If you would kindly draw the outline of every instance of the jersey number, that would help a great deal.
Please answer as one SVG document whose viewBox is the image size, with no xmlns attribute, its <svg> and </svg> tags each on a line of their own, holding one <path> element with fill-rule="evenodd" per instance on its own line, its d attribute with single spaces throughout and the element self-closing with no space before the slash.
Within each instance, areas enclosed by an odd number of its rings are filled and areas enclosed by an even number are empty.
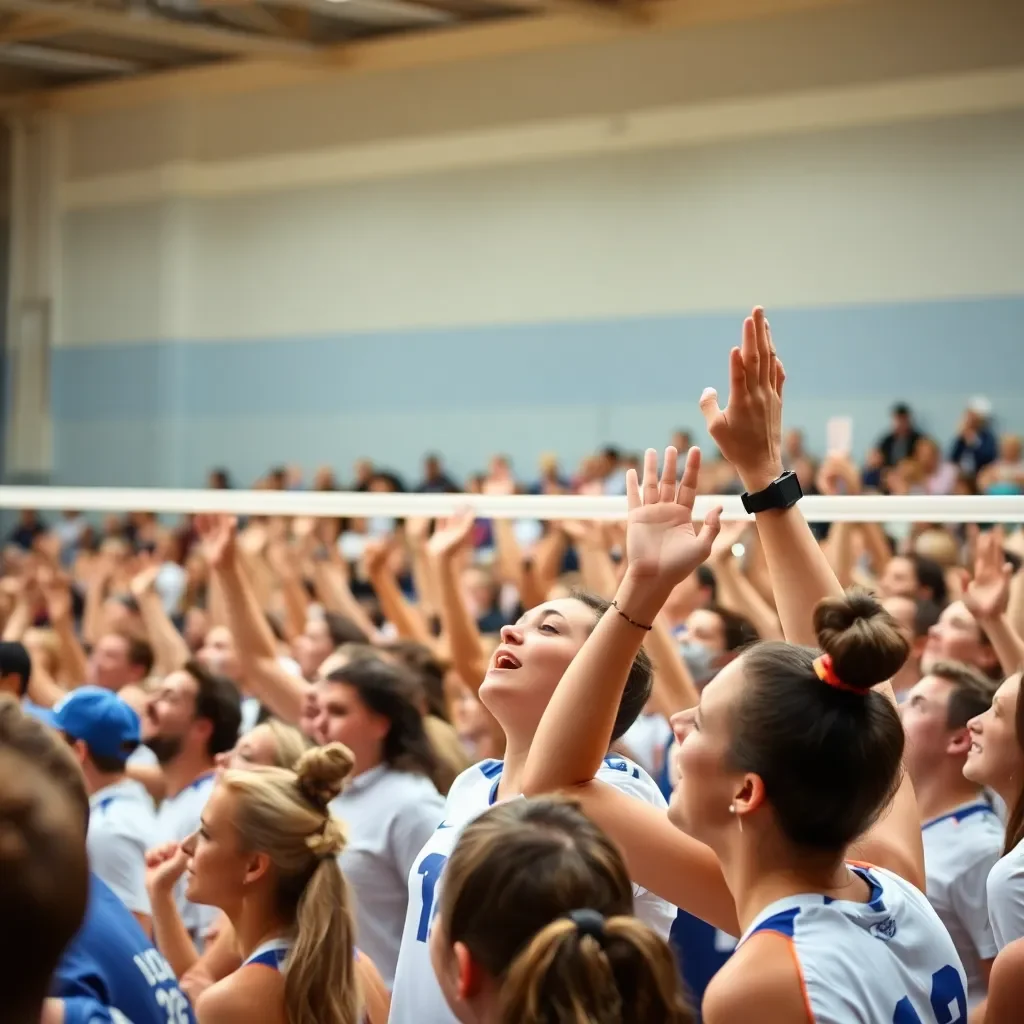
<svg viewBox="0 0 1024 1024">
<path fill-rule="evenodd" d="M 930 1000 L 934 1016 L 935 1024 L 961 1024 L 967 1020 L 967 1003 L 966 994 L 959 974 L 955 967 L 948 965 L 933 974 Z M 925 1024 L 914 1009 L 908 997 L 904 997 L 896 1006 L 893 1018 L 893 1024 Z"/>
<path fill-rule="evenodd" d="M 419 865 L 418 872 L 422 877 L 422 908 L 416 936 L 418 942 L 426 942 L 432 917 L 432 912 L 435 895 L 436 886 L 445 865 L 447 858 L 439 853 L 431 853 L 425 857 Z"/>
<path fill-rule="evenodd" d="M 167 1024 L 190 1024 L 189 1007 L 188 1001 L 182 992 L 176 989 L 158 989 L 155 994 L 157 1002 L 167 1014 Z"/>
</svg>

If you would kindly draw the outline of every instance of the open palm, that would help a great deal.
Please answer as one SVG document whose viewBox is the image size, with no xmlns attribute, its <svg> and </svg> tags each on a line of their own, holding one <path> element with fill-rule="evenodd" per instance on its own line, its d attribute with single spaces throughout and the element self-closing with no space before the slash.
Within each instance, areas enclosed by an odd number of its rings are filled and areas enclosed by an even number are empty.
<svg viewBox="0 0 1024 1024">
<path fill-rule="evenodd" d="M 628 570 L 635 576 L 655 579 L 669 589 L 685 578 L 707 559 L 720 528 L 720 507 L 708 514 L 699 533 L 693 528 L 692 513 L 700 465 L 700 450 L 693 447 L 687 455 L 682 480 L 677 487 L 677 451 L 670 446 L 665 452 L 663 470 L 659 480 L 657 468 L 657 453 L 649 448 L 645 454 L 642 485 L 632 469 L 627 476 L 628 518 L 627 522 L 626 549 Z"/>
<path fill-rule="evenodd" d="M 455 515 L 445 520 L 439 521 L 435 530 L 428 543 L 428 551 L 436 557 L 444 557 L 449 556 L 461 549 L 469 542 L 475 519 L 473 510 L 469 507 L 458 510 Z"/>
<path fill-rule="evenodd" d="M 237 525 L 236 517 L 222 514 L 200 514 L 195 517 L 195 529 L 201 540 L 204 553 L 210 565 L 215 568 L 226 565 L 233 557 Z"/>
<path fill-rule="evenodd" d="M 744 323 L 742 344 L 730 352 L 730 388 L 727 407 L 719 408 L 717 391 L 708 387 L 701 396 L 700 405 L 708 431 L 726 459 L 735 467 L 748 491 L 757 492 L 770 483 L 782 472 L 781 442 L 782 436 L 782 395 L 785 371 L 775 349 L 763 309 L 757 307 Z"/>
<path fill-rule="evenodd" d="M 1003 531 L 998 527 L 978 536 L 974 576 L 968 584 L 964 596 L 966 605 L 976 617 L 983 620 L 999 616 L 1007 609 L 1009 598 L 1009 585 L 1013 570 L 1012 564 L 1006 560 L 1003 548 Z"/>
</svg>

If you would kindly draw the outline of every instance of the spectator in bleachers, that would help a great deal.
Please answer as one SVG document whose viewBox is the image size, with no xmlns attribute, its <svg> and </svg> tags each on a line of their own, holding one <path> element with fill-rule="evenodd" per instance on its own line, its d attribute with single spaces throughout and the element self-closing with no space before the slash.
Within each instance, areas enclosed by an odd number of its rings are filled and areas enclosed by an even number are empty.
<svg viewBox="0 0 1024 1024">
<path fill-rule="evenodd" d="M 458 493 L 459 488 L 444 469 L 440 456 L 436 454 L 430 454 L 425 457 L 423 467 L 423 478 L 416 490 L 420 493 Z"/>
<path fill-rule="evenodd" d="M 976 475 L 987 466 L 996 461 L 998 454 L 996 439 L 990 425 L 992 410 L 991 404 L 987 398 L 979 396 L 971 400 L 961 420 L 959 428 L 950 450 L 950 461 L 957 465 L 963 472 Z"/>
<path fill-rule="evenodd" d="M 151 910 L 145 884 L 145 853 L 156 842 L 156 824 L 152 801 L 141 785 L 127 778 L 125 771 L 126 761 L 141 742 L 140 718 L 129 705 L 108 690 L 87 686 L 74 691 L 55 708 L 52 723 L 65 737 L 82 768 L 90 803 L 88 846 L 91 867 L 136 918 L 147 934 L 151 933 Z"/>
<path fill-rule="evenodd" d="M 916 445 L 922 434 L 915 425 L 911 409 L 906 403 L 900 402 L 893 407 L 890 432 L 882 437 L 876 446 L 881 455 L 883 465 L 889 468 L 896 465 L 913 454 Z"/>
<path fill-rule="evenodd" d="M 1001 436 L 999 443 L 999 457 L 993 462 L 983 468 L 978 474 L 978 488 L 988 494 L 1019 494 L 1024 492 L 1024 459 L 1022 459 L 1022 442 L 1019 436 L 1011 434 Z"/>
</svg>

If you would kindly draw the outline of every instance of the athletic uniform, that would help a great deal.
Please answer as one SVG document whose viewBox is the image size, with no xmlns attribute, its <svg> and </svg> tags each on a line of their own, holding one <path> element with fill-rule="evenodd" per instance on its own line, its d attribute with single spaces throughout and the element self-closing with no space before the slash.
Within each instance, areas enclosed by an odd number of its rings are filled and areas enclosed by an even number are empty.
<svg viewBox="0 0 1024 1024">
<path fill-rule="evenodd" d="M 737 938 L 680 909 L 671 931 L 670 944 L 676 956 L 680 971 L 694 1007 L 699 1012 L 705 992 L 711 980 L 730 958 L 737 945 Z"/>
<path fill-rule="evenodd" d="M 151 913 L 150 903 L 145 886 L 145 852 L 156 845 L 156 821 L 152 801 L 142 785 L 128 778 L 98 791 L 90 797 L 90 813 L 87 842 L 90 869 L 103 880 L 132 912 L 147 915 Z"/>
<path fill-rule="evenodd" d="M 380 765 L 355 777 L 340 796 L 331 803 L 331 812 L 346 824 L 348 839 L 338 862 L 353 894 L 357 942 L 376 966 L 387 989 L 392 987 L 408 904 L 407 880 L 415 859 L 444 817 L 445 801 L 428 777 L 399 771 Z"/>
<path fill-rule="evenodd" d="M 434 974 L 427 944 L 429 926 L 438 906 L 439 886 L 444 866 L 454 848 L 463 828 L 496 802 L 503 762 L 489 759 L 467 769 L 455 780 L 447 797 L 444 819 L 422 849 L 414 862 L 408 878 L 408 907 L 393 989 L 390 1019 L 391 1024 L 455 1024 L 455 1019 L 448 1007 Z M 636 763 L 620 757 L 607 757 L 596 775 L 597 779 L 633 797 L 662 809 L 666 807 L 665 801 L 652 779 Z M 636 915 L 667 940 L 677 909 L 651 893 L 634 885 Z"/>
<path fill-rule="evenodd" d="M 988 911 L 997 950 L 1001 951 L 1005 946 L 1017 939 L 1024 937 L 1024 841 L 996 862 L 989 874 L 986 887 Z"/>
<path fill-rule="evenodd" d="M 199 829 L 203 810 L 215 784 L 215 773 L 211 771 L 195 780 L 174 796 L 168 797 L 161 803 L 156 816 L 156 843 L 161 844 L 169 842 L 182 843 Z M 191 903 L 185 896 L 187 878 L 183 876 L 175 885 L 174 892 L 176 904 L 183 923 L 197 949 L 202 952 L 205 931 L 217 918 L 220 912 L 215 908 Z"/>
<path fill-rule="evenodd" d="M 132 915 L 105 883 L 94 874 L 91 878 L 88 905 L 83 925 L 64 953 L 55 973 L 50 994 L 65 1001 L 65 1024 L 82 1024 L 126 1018 L 133 1024 L 196 1024 L 190 1003 L 179 987 L 170 966 L 148 939 Z"/>
<path fill-rule="evenodd" d="M 998 816 L 985 800 L 980 799 L 965 804 L 944 815 L 925 823 L 922 827 L 928 898 L 951 937 L 961 959 L 967 979 L 969 1005 L 973 1006 L 984 998 L 987 988 L 979 968 L 979 961 L 993 958 L 997 951 L 988 912 L 986 882 L 992 868 L 999 858 L 1004 838 L 1004 828 Z"/>
<path fill-rule="evenodd" d="M 289 939 L 278 938 L 269 940 L 256 948 L 242 964 L 241 967 L 261 966 L 280 972 L 291 949 L 293 942 Z M 355 961 L 359 960 L 360 954 L 357 948 L 354 954 Z M 368 1018 L 364 1017 L 364 1024 L 368 1023 Z"/>
<path fill-rule="evenodd" d="M 293 943 L 288 939 L 278 938 L 269 940 L 261 945 L 242 963 L 241 967 L 258 966 L 264 966 L 280 972 Z"/>
<path fill-rule="evenodd" d="M 799 971 L 809 1024 L 966 1024 L 968 1015 L 966 978 L 954 944 L 924 894 L 902 878 L 881 868 L 850 865 L 851 869 L 872 887 L 868 904 L 837 900 L 817 894 L 801 894 L 779 900 L 766 907 L 742 936 L 739 948 L 758 932 L 772 932 L 788 939 Z"/>
</svg>

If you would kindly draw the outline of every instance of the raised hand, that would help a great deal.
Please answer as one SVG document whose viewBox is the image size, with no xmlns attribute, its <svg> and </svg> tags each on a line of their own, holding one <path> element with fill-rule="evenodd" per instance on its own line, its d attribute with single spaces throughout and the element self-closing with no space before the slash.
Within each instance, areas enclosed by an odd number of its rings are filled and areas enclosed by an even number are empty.
<svg viewBox="0 0 1024 1024">
<path fill-rule="evenodd" d="M 744 322 L 741 347 L 732 349 L 730 355 L 730 389 L 727 407 L 720 408 L 716 389 L 706 388 L 701 397 L 700 405 L 709 433 L 727 460 L 734 466 L 747 490 L 753 493 L 762 490 L 782 473 L 782 395 L 785 373 L 772 342 L 770 328 L 760 306 Z"/>
<path fill-rule="evenodd" d="M 130 581 L 129 588 L 131 593 L 136 599 L 140 599 L 154 588 L 158 576 L 162 568 L 160 563 L 153 556 L 140 556 Z"/>
<path fill-rule="evenodd" d="M 223 514 L 198 514 L 194 520 L 195 529 L 202 543 L 203 551 L 212 569 L 228 565 L 234 555 L 235 540 L 237 525 L 236 517 Z"/>
<path fill-rule="evenodd" d="M 48 618 L 51 624 L 71 621 L 73 607 L 70 587 L 67 578 L 47 567 L 40 570 L 37 578 L 46 606 Z"/>
<path fill-rule="evenodd" d="M 473 510 L 469 508 L 465 508 L 456 513 L 453 517 L 439 521 L 434 533 L 428 542 L 428 551 L 436 557 L 448 557 L 465 546 L 469 541 L 475 518 Z"/>
<path fill-rule="evenodd" d="M 390 557 L 394 549 L 392 538 L 387 539 L 374 539 L 367 542 L 363 550 L 362 559 L 366 576 L 371 577 L 387 568 Z"/>
<path fill-rule="evenodd" d="M 642 484 L 638 482 L 636 471 L 631 469 L 627 474 L 627 491 L 628 515 L 626 537 L 627 572 L 634 578 L 653 581 L 669 591 L 707 559 L 720 529 L 720 507 L 709 513 L 699 534 L 694 531 L 692 512 L 700 466 L 700 450 L 692 447 L 687 455 L 682 479 L 677 488 L 677 451 L 670 446 L 665 452 L 663 471 L 659 481 L 656 452 L 649 448 L 645 454 Z"/>
<path fill-rule="evenodd" d="M 997 618 L 1006 611 L 1009 599 L 1009 586 L 1013 570 L 1012 563 L 1006 560 L 1003 549 L 1003 529 L 998 526 L 978 536 L 976 546 L 974 576 L 967 585 L 963 597 L 964 603 L 976 618 L 980 620 Z"/>
<path fill-rule="evenodd" d="M 416 548 L 420 548 L 426 545 L 430 528 L 430 520 L 423 517 L 410 517 L 405 520 L 405 536 L 410 547 Z"/>
<path fill-rule="evenodd" d="M 150 895 L 169 892 L 187 868 L 188 856 L 177 842 L 169 842 L 147 851 L 145 856 L 146 870 L 145 884 Z"/>
</svg>

